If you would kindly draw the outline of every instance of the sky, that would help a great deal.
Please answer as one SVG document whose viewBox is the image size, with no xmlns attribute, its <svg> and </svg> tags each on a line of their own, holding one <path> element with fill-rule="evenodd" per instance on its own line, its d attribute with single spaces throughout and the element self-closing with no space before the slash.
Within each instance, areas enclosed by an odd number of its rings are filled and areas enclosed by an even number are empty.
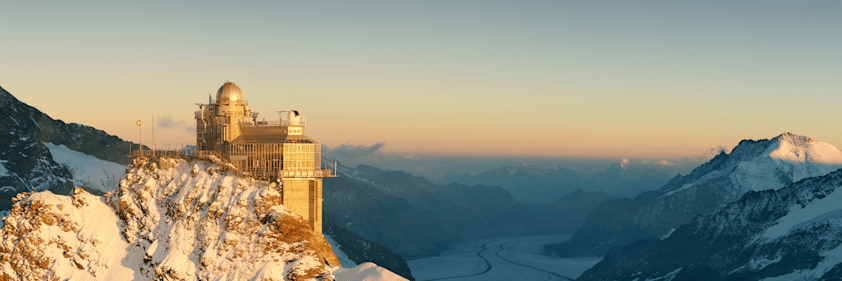
<svg viewBox="0 0 842 281">
<path fill-rule="evenodd" d="M 226 81 L 233 81 L 243 90 L 245 99 L 267 119 L 277 119 L 275 111 L 297 109 L 308 119 L 305 133 L 330 148 L 376 148 L 374 152 L 403 159 L 442 157 L 537 159 L 600 159 L 617 162 L 620 158 L 673 160 L 699 156 L 718 148 L 731 148 L 743 139 L 771 138 L 787 131 L 842 146 L 839 107 L 842 95 L 842 1 L 602 1 L 446 1 L 0 1 L 0 85 L 19 99 L 57 119 L 89 125 L 134 142 L 140 138 L 136 120 L 142 120 L 144 145 L 151 139 L 151 116 L 168 122 L 154 131 L 158 149 L 195 143 L 193 112 Z"/>
</svg>

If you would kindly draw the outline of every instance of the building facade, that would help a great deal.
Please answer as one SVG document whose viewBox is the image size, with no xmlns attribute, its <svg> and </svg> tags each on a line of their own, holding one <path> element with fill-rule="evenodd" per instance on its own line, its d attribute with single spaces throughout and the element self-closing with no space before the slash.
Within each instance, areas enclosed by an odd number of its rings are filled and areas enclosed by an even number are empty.
<svg viewBox="0 0 842 281">
<path fill-rule="evenodd" d="M 232 82 L 227 82 L 217 91 L 215 100 L 209 96 L 208 104 L 198 104 L 199 110 L 195 112 L 197 134 L 196 146 L 198 151 L 214 151 L 248 175 L 271 182 L 275 186 L 279 186 L 281 190 L 283 205 L 310 222 L 316 233 L 321 233 L 322 219 L 322 178 L 335 176 L 329 166 L 321 162 L 321 145 L 304 134 L 305 120 L 296 110 L 278 111 L 280 117 L 275 120 L 258 120 L 259 112 L 250 109 L 248 103 L 243 97 L 242 90 Z"/>
</svg>

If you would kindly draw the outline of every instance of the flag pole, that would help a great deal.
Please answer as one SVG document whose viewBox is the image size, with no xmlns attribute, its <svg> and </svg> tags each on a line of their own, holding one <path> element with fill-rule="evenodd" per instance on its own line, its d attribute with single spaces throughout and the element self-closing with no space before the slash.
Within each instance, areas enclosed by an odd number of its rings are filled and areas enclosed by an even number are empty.
<svg viewBox="0 0 842 281">
<path fill-rule="evenodd" d="M 136 123 L 139 128 L 139 152 L 138 157 L 141 157 L 142 155 L 142 131 L 141 120 L 137 120 Z"/>
</svg>

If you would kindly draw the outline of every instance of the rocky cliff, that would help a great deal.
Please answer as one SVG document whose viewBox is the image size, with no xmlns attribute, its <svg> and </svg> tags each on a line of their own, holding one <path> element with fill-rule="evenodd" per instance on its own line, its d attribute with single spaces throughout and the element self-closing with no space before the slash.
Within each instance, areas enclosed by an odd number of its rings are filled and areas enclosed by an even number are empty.
<svg viewBox="0 0 842 281">
<path fill-rule="evenodd" d="M 74 184 L 74 176 L 67 166 L 56 161 L 46 143 L 64 147 L 93 156 L 101 160 L 127 165 L 132 160 L 126 157 L 131 143 L 122 140 L 117 137 L 88 126 L 77 124 L 68 124 L 60 120 L 56 120 L 19 100 L 0 87 L 0 140 L 0 180 L 0 211 L 11 209 L 11 198 L 21 192 L 34 192 L 50 190 L 58 194 L 71 194 Z M 137 143 L 133 146 L 137 150 Z"/>
<path fill-rule="evenodd" d="M 237 176 L 232 166 L 217 161 L 164 158 L 148 159 L 135 159 L 115 190 L 100 198 L 77 188 L 72 196 L 55 195 L 51 192 L 23 193 L 16 196 L 14 205 L 0 233 L 0 280 L 242 280 L 302 280 L 311 279 L 328 280 L 333 278 L 331 265 L 338 265 L 338 260 L 323 236 L 314 234 L 307 222 L 281 205 L 280 192 L 254 180 Z"/>
<path fill-rule="evenodd" d="M 825 176 L 805 179 L 778 190 L 750 191 L 741 198 L 710 215 L 697 217 L 690 222 L 680 227 L 663 240 L 655 239 L 642 240 L 630 245 L 615 248 L 609 251 L 604 260 L 584 273 L 578 280 L 800 280 L 842 280 L 842 180 L 842 169 Z"/>
<path fill-rule="evenodd" d="M 771 139 L 741 141 L 730 154 L 722 153 L 694 170 L 689 175 L 675 177 L 661 189 L 641 194 L 634 199 L 623 199 L 604 202 L 592 212 L 584 226 L 574 234 L 569 242 L 548 247 L 561 256 L 602 256 L 612 247 L 630 244 L 641 239 L 660 238 L 680 225 L 688 222 L 697 215 L 707 215 L 737 199 L 750 190 L 777 189 L 801 179 L 824 175 L 842 167 L 842 151 L 832 145 L 802 136 L 786 133 Z"/>
</svg>

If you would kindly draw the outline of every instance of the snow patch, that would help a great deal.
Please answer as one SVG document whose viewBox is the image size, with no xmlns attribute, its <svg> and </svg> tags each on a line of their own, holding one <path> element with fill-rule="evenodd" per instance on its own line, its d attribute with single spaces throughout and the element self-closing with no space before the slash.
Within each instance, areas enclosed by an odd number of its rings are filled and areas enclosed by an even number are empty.
<svg viewBox="0 0 842 281">
<path fill-rule="evenodd" d="M 661 277 L 653 278 L 646 279 L 646 281 L 672 281 L 678 274 L 683 268 L 679 268 Z"/>
<path fill-rule="evenodd" d="M 336 269 L 333 273 L 336 281 L 363 281 L 361 280 L 370 281 L 405 281 L 406 279 L 388 270 L 370 262 L 366 262 L 352 268 L 344 268 L 336 267 Z"/>
<path fill-rule="evenodd" d="M 815 268 L 808 270 L 798 270 L 791 273 L 779 276 L 763 279 L 760 281 L 780 281 L 803 280 L 818 280 L 835 266 L 840 263 L 842 263 L 842 245 L 825 252 L 821 255 L 825 258 L 820 262 L 819 262 Z"/>
<path fill-rule="evenodd" d="M 44 143 L 49 149 L 54 161 L 66 166 L 73 176 L 72 182 L 77 186 L 81 186 L 104 192 L 110 191 L 116 189 L 119 183 L 121 177 L 125 172 L 127 166 L 103 160 L 71 149 L 63 145 L 57 145 L 50 143 Z"/>
<path fill-rule="evenodd" d="M 768 228 L 761 237 L 770 240 L 776 239 L 786 235 L 794 229 L 830 219 L 837 218 L 842 215 L 842 188 L 836 187 L 832 193 L 823 198 L 814 200 L 808 205 L 803 208 L 799 205 L 793 205 L 787 214 L 776 221 L 776 224 Z"/>
<path fill-rule="evenodd" d="M 3 177 L 11 174 L 10 173 L 5 167 L 4 164 L 5 163 L 9 162 L 5 160 L 0 160 L 0 177 Z"/>
</svg>

